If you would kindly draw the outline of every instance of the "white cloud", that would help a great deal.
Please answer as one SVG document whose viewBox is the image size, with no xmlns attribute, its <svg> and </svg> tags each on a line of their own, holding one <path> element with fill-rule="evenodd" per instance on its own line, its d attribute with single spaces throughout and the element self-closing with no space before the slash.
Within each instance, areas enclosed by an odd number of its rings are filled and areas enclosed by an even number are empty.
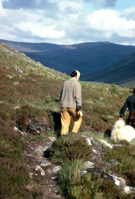
<svg viewBox="0 0 135 199">
<path fill-rule="evenodd" d="M 23 31 L 27 33 L 28 32 L 29 32 L 34 36 L 42 38 L 40 39 L 45 38 L 43 39 L 48 38 L 53 38 L 51 39 L 58 38 L 62 38 L 64 36 L 65 32 L 63 30 L 61 31 L 62 30 L 57 30 L 55 26 L 54 25 L 50 26 L 45 26 L 41 23 L 37 24 L 32 22 L 28 22 L 24 23 L 20 23 L 19 25 L 16 25 L 16 29 L 17 27 L 18 29 Z"/>
<path fill-rule="evenodd" d="M 64 12 L 67 8 L 67 10 L 70 9 L 70 11 L 75 12 L 76 12 L 82 9 L 82 5 L 81 2 L 77 1 L 79 2 L 68 1 L 70 0 L 65 0 L 63 1 L 59 1 L 58 5 L 59 7 L 59 11 L 62 12 Z"/>
<path fill-rule="evenodd" d="M 128 20 L 135 20 L 135 8 L 133 7 L 126 9 L 122 12 L 121 17 L 123 17 L 127 19 Z"/>
<path fill-rule="evenodd" d="M 117 1 L 118 0 L 83 0 L 84 2 L 91 3 L 97 8 L 110 7 L 115 7 L 115 5 Z"/>
<path fill-rule="evenodd" d="M 33 1 L 35 6 L 37 4 L 39 9 L 31 9 L 25 8 L 26 2 L 24 8 L 18 9 L 13 9 L 13 3 L 12 6 L 10 1 L 10 9 L 4 8 L 2 2 L 6 0 L 0 0 L 0 38 L 5 39 L 20 41 L 43 42 L 49 42 L 63 44 L 67 44 L 83 42 L 92 41 L 104 41 L 108 40 L 112 42 L 118 40 L 122 43 L 126 42 L 130 39 L 130 45 L 133 39 L 133 45 L 135 38 L 135 8 L 126 9 L 122 13 L 114 10 L 108 9 L 98 9 L 95 11 L 91 11 L 93 10 L 85 7 L 90 5 L 94 2 L 101 6 L 113 6 L 117 1 L 109 0 L 60 0 L 29 0 L 30 6 L 32 6 Z M 47 7 L 41 9 L 42 4 Z M 19 1 L 21 5 L 25 1 Z M 12 2 L 17 2 L 17 0 L 13 0 Z M 88 4 L 84 4 L 85 1 Z"/>
<path fill-rule="evenodd" d="M 119 35 L 119 36 L 130 37 L 135 37 L 135 21 L 133 20 L 128 20 L 125 18 L 124 17 L 122 18 L 120 13 L 113 10 L 99 10 L 89 15 L 89 21 L 90 27 L 95 29 L 98 30 L 103 31 L 107 38 L 108 38 L 113 34 L 115 33 Z"/>
<path fill-rule="evenodd" d="M 6 11 L 4 10 L 2 5 L 3 1 L 4 0 L 0 0 L 0 17 L 3 17 L 7 15 Z"/>
<path fill-rule="evenodd" d="M 38 38 L 45 39 L 50 38 L 54 39 L 61 38 L 63 37 L 65 33 L 64 30 L 60 30 L 54 23 L 55 20 L 46 17 L 45 14 L 46 14 L 44 11 L 40 10 L 35 10 L 34 12 L 31 10 L 19 9 L 15 10 L 11 9 L 4 9 L 1 5 L 0 10 L 3 12 L 0 12 L 0 16 L 1 20 L 0 23 L 0 27 L 1 31 L 0 32 L 0 36 L 2 39 L 6 39 L 11 40 L 9 39 L 13 38 L 13 40 L 19 40 L 24 41 L 22 40 L 28 37 L 26 36 L 33 38 L 35 37 L 35 39 Z M 22 31 L 22 36 L 25 38 L 20 38 L 20 34 Z M 7 34 L 5 34 L 5 31 L 7 31 Z"/>
</svg>

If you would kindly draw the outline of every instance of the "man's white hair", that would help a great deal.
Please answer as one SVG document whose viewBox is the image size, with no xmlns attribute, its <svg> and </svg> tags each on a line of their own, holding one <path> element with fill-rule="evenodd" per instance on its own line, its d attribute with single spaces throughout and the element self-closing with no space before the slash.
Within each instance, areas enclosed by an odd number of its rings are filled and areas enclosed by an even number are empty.
<svg viewBox="0 0 135 199">
<path fill-rule="evenodd" d="M 77 70 L 76 69 L 77 75 L 77 79 L 81 78 L 80 77 L 80 72 Z"/>
</svg>

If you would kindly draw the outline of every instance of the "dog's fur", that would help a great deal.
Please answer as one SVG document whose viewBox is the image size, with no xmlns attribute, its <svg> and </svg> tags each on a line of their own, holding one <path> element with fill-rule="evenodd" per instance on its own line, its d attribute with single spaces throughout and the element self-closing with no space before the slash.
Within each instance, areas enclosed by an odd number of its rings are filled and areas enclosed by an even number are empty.
<svg viewBox="0 0 135 199">
<path fill-rule="evenodd" d="M 119 140 L 126 140 L 127 142 L 131 142 L 134 138 L 135 140 L 135 130 L 132 126 L 128 125 L 126 125 L 124 120 L 122 119 L 123 120 L 118 120 L 115 122 L 111 132 L 111 140 L 112 138 L 115 142 Z"/>
</svg>

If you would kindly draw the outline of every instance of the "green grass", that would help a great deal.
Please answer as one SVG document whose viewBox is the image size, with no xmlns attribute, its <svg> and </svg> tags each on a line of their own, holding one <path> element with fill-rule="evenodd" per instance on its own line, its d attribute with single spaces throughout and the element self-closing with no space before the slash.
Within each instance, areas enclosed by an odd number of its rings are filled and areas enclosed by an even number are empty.
<svg viewBox="0 0 135 199">
<path fill-rule="evenodd" d="M 135 165 L 135 157 L 134 146 L 124 141 L 123 143 L 122 141 L 119 143 L 122 143 L 122 147 L 114 147 L 111 151 L 110 149 L 105 152 L 105 157 L 104 155 L 105 161 L 114 160 L 116 162 L 118 162 L 118 164 L 116 165 L 111 164 L 110 172 L 114 171 L 112 172 L 118 173 L 125 176 L 128 180 L 130 185 L 134 186 L 135 185 L 131 182 L 135 179 L 134 171 Z M 131 177 L 130 174 L 132 171 L 132 175 Z M 128 177 L 130 176 L 130 178 Z M 128 175 L 129 173 L 129 176 Z"/>
</svg>

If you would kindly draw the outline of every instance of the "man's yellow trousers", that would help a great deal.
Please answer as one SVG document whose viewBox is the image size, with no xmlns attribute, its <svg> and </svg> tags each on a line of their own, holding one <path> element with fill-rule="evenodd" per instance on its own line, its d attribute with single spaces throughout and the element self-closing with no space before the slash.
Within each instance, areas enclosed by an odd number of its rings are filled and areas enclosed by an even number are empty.
<svg viewBox="0 0 135 199">
<path fill-rule="evenodd" d="M 79 113 L 80 112 L 76 112 L 76 109 L 70 108 L 62 108 L 61 111 L 61 135 L 67 135 L 69 131 L 70 121 L 71 123 L 71 118 L 73 118 L 73 126 L 72 131 L 73 133 L 77 133 L 79 129 L 82 122 L 82 118 Z"/>
</svg>

